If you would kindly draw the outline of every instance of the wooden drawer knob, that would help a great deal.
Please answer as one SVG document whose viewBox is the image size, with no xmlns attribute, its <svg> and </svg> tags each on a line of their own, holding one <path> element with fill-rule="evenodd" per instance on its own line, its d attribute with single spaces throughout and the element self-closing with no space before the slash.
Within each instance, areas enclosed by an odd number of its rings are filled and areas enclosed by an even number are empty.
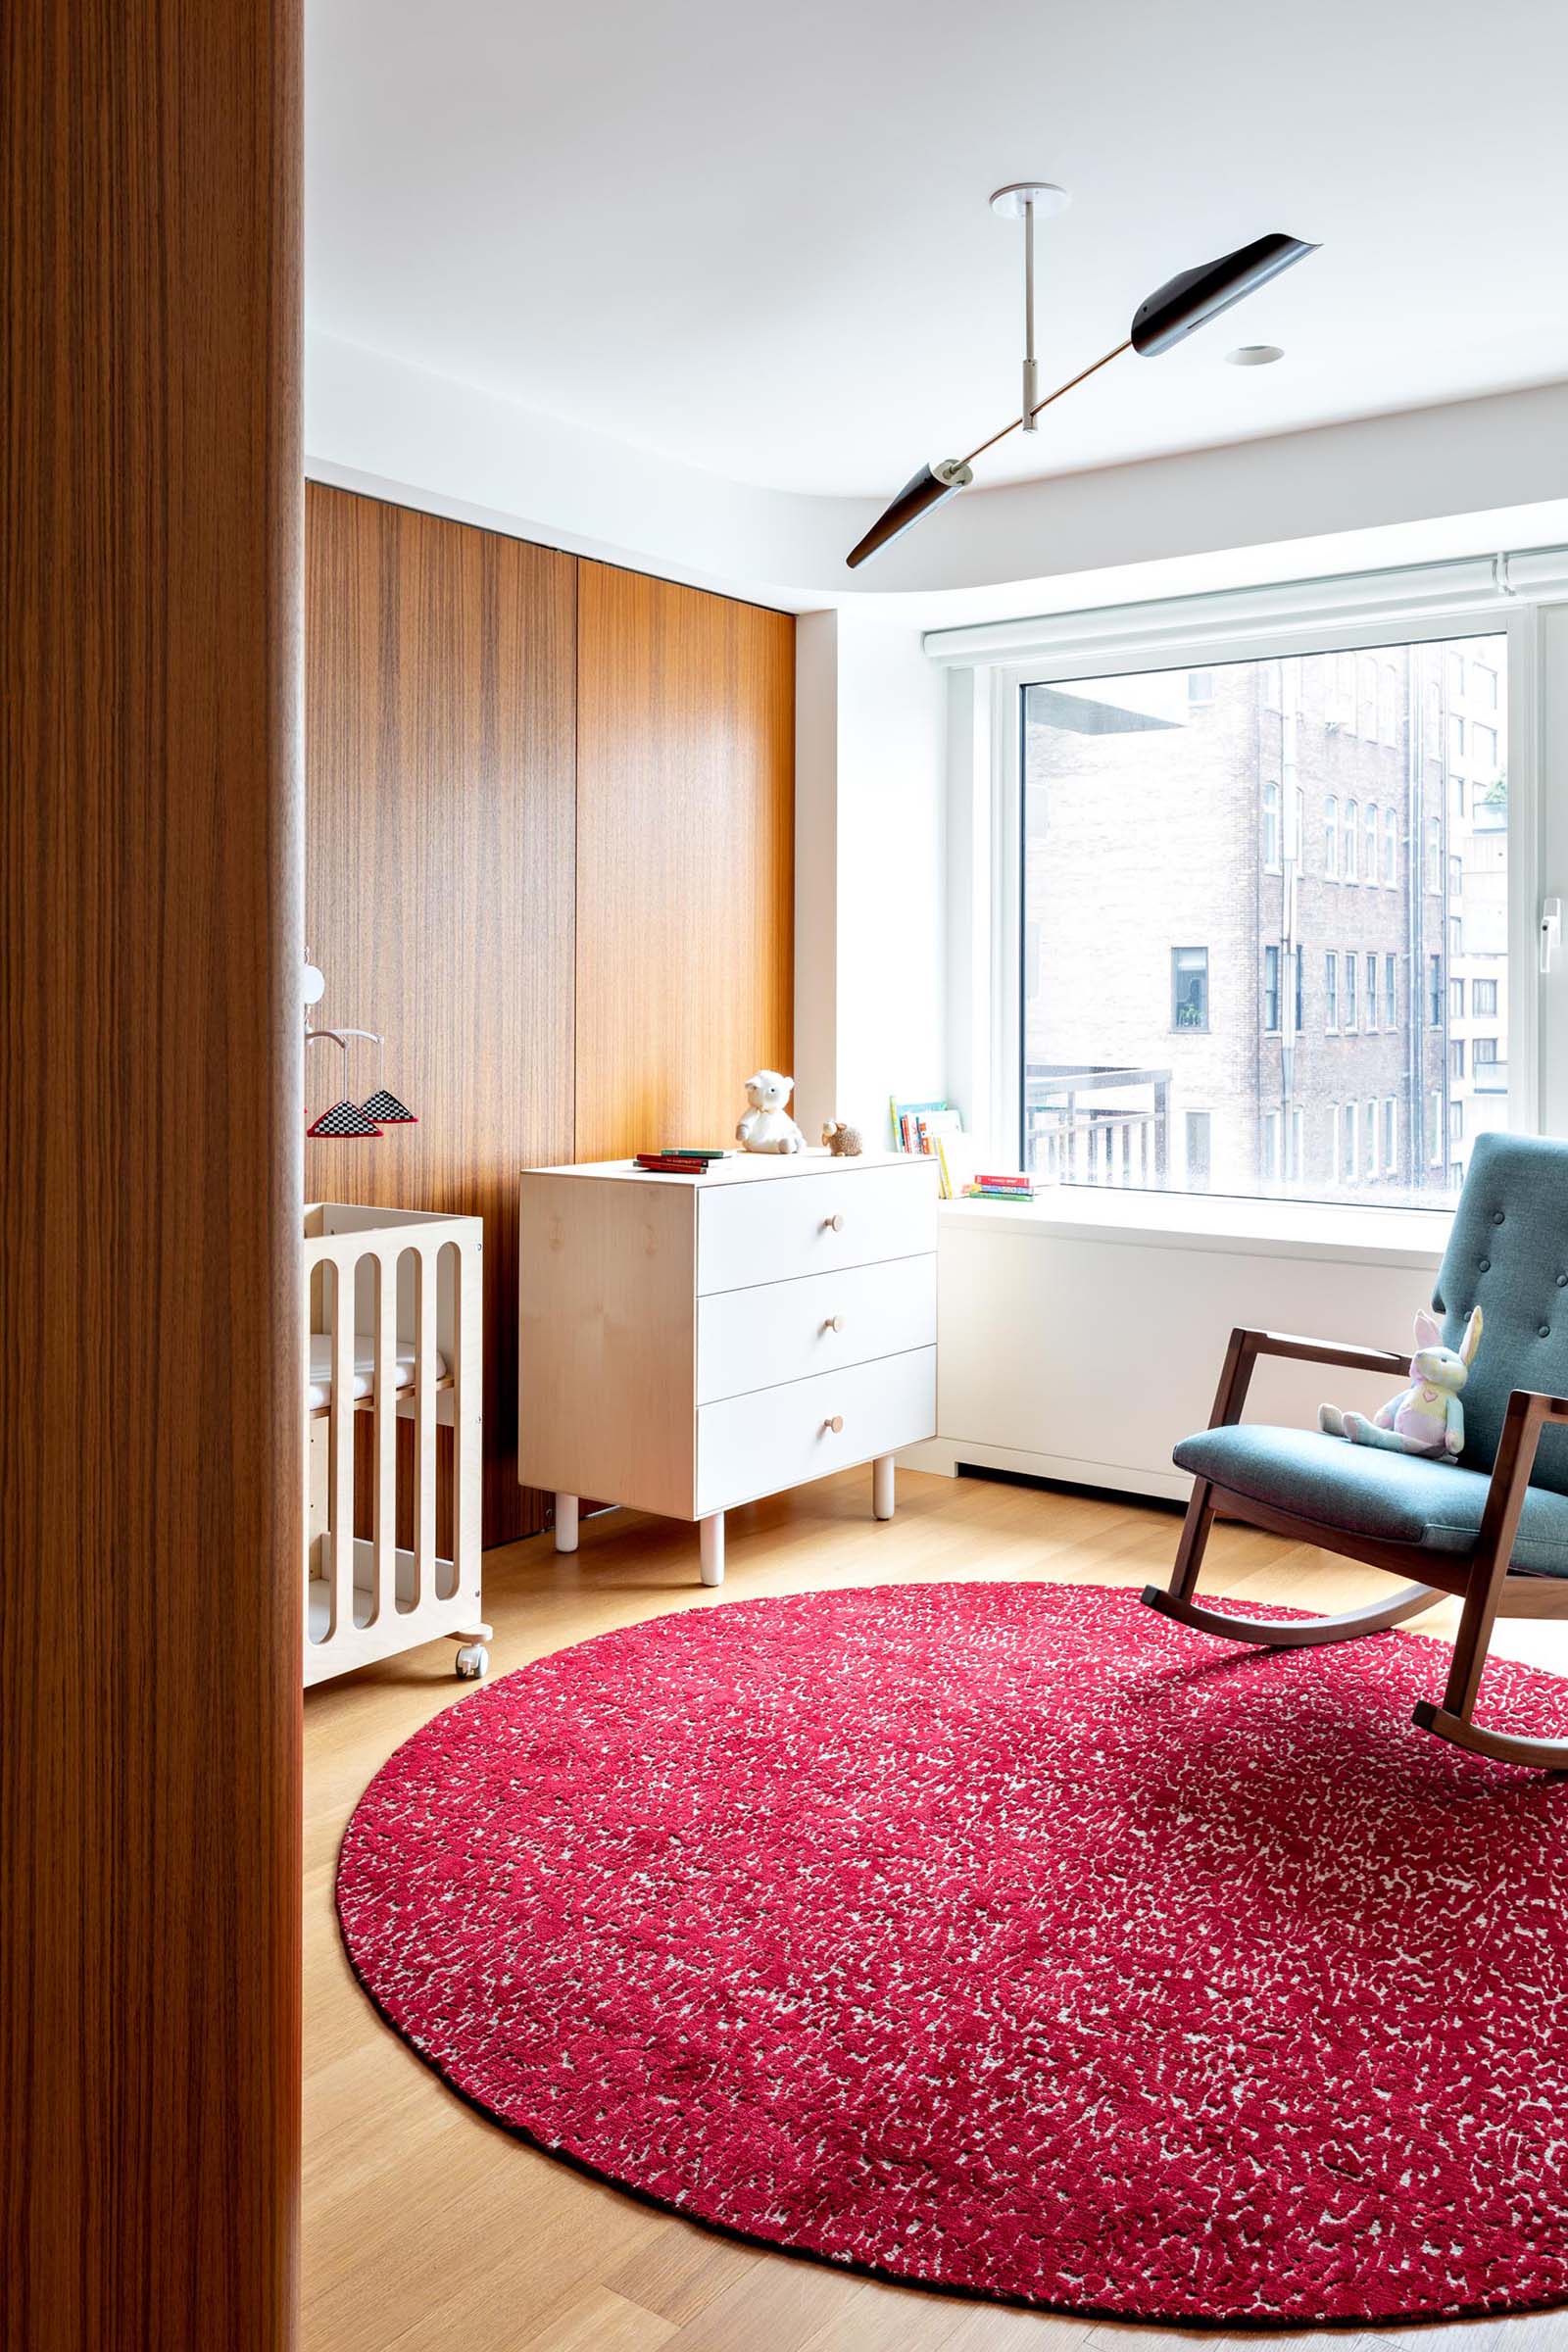
<svg viewBox="0 0 1568 2352">
<path fill-rule="evenodd" d="M 837 1434 L 842 1433 L 844 1426 L 843 1415 L 835 1415 L 827 1418 L 823 1424 L 823 1432 Z"/>
<path fill-rule="evenodd" d="M 845 1329 L 845 1317 L 841 1314 L 835 1314 L 827 1319 L 823 1326 L 823 1330 L 839 1333 Z"/>
<path fill-rule="evenodd" d="M 840 1233 L 844 1228 L 845 1219 L 842 1213 L 835 1213 L 823 1220 L 824 1229 Z"/>
</svg>

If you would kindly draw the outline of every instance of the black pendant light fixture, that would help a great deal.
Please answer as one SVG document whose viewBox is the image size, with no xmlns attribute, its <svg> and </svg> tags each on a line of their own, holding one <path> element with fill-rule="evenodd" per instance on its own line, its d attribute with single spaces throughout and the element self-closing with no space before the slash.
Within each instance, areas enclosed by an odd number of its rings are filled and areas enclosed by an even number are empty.
<svg viewBox="0 0 1568 2352">
<path fill-rule="evenodd" d="M 973 482 L 973 462 L 1016 430 L 1032 432 L 1043 410 L 1129 349 L 1146 358 L 1156 357 L 1318 248 L 1282 232 L 1270 232 L 1224 256 L 1177 274 L 1148 296 L 1135 313 L 1127 338 L 1043 397 L 1038 396 L 1034 316 L 1034 233 L 1036 218 L 1060 212 L 1069 200 L 1065 192 L 1051 182 L 1011 183 L 991 196 L 992 210 L 1025 221 L 1025 346 L 1021 413 L 962 458 L 923 466 L 847 557 L 847 567 L 858 567 L 926 514 Z"/>
</svg>

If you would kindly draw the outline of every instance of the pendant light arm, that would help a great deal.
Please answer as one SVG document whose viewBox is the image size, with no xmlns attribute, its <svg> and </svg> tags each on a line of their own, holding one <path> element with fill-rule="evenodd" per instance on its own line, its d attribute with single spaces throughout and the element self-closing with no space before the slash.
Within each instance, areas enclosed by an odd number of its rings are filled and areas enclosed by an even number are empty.
<svg viewBox="0 0 1568 2352">
<path fill-rule="evenodd" d="M 1031 422 L 1043 410 L 1132 347 L 1128 338 L 1038 401 L 1027 413 Z M 1011 420 L 966 455 L 962 463 L 967 466 L 1025 424 L 1025 417 L 1021 416 Z"/>
</svg>

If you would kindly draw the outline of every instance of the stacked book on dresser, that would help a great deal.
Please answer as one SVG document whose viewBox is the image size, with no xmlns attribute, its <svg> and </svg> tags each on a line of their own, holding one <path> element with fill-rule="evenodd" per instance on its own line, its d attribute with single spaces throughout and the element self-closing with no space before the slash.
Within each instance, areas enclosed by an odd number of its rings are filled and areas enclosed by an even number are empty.
<svg viewBox="0 0 1568 2352">
<path fill-rule="evenodd" d="M 695 1147 L 691 1148 L 670 1148 L 635 1153 L 633 1164 L 640 1170 L 672 1174 L 703 1175 L 727 1155 L 722 1148 Z"/>
</svg>

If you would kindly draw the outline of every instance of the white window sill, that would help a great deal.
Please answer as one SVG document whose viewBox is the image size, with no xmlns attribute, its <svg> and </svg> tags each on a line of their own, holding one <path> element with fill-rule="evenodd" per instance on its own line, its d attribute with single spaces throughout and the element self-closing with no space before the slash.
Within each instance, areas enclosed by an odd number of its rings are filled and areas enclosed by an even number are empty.
<svg viewBox="0 0 1568 2352">
<path fill-rule="evenodd" d="M 954 1226 L 994 1226 L 1014 1234 L 1142 1247 L 1163 1247 L 1243 1254 L 1436 1269 L 1446 1245 L 1453 1216 L 1450 1209 L 1418 1209 L 1169 1194 L 1085 1186 L 1057 1186 L 1040 1192 L 1032 1202 L 955 1200 L 941 1203 L 942 1220 Z"/>
</svg>

